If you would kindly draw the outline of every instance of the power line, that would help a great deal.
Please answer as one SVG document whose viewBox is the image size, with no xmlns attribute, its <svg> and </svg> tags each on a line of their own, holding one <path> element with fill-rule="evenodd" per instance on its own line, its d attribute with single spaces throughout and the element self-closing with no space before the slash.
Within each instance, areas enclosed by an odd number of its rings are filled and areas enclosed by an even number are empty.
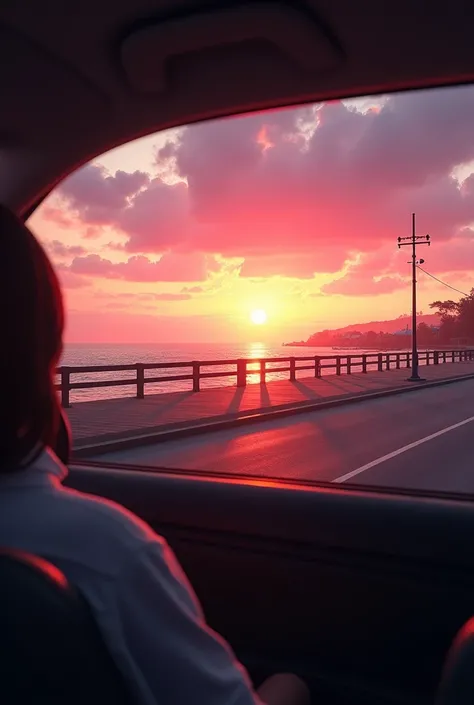
<svg viewBox="0 0 474 705">
<path fill-rule="evenodd" d="M 417 265 L 417 269 L 421 270 L 424 273 L 439 283 L 460 294 L 464 296 L 468 296 L 470 295 L 452 286 L 441 280 L 424 269 L 421 266 Z"/>
</svg>

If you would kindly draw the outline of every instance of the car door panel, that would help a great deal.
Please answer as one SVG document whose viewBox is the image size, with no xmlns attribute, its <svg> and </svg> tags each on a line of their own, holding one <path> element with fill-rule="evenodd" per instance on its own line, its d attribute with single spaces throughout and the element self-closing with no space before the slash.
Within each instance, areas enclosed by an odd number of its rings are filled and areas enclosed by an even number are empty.
<svg viewBox="0 0 474 705">
<path fill-rule="evenodd" d="M 474 562 L 467 546 L 474 530 L 474 512 L 469 502 L 437 497 L 413 497 L 346 490 L 278 485 L 274 483 L 236 481 L 139 470 L 75 466 L 67 483 L 74 488 L 116 500 L 138 514 L 169 541 L 195 588 L 211 626 L 226 637 L 256 680 L 276 670 L 294 670 L 307 677 L 318 694 L 334 702 L 431 702 L 445 655 L 456 632 L 473 613 Z"/>
</svg>

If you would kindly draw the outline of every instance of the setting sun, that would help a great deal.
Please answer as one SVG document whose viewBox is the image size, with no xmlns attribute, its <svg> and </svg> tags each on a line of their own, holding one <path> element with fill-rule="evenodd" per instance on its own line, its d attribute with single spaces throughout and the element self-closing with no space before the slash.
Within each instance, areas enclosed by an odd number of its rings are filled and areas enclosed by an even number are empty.
<svg viewBox="0 0 474 705">
<path fill-rule="evenodd" d="M 262 309 L 256 309 L 251 312 L 250 317 L 251 320 L 253 324 L 257 325 L 261 325 L 267 322 L 267 312 Z"/>
</svg>

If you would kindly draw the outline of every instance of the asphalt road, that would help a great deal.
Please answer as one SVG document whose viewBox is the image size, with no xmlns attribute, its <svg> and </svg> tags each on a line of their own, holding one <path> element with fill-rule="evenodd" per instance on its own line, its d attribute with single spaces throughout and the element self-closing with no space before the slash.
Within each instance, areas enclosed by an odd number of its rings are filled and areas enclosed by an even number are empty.
<svg viewBox="0 0 474 705">
<path fill-rule="evenodd" d="M 474 380 L 444 386 L 302 415 L 203 435 L 100 456 L 97 460 L 133 463 L 153 467 L 165 467 L 244 475 L 265 478 L 299 479 L 386 487 L 465 492 L 474 492 Z"/>
</svg>

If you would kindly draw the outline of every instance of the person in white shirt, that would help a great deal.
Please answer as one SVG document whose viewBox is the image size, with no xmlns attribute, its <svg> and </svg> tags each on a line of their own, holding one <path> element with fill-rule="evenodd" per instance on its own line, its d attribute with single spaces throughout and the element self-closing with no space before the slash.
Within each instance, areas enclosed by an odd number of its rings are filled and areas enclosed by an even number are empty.
<svg viewBox="0 0 474 705">
<path fill-rule="evenodd" d="M 286 674 L 272 676 L 255 692 L 244 668 L 237 661 L 230 647 L 206 623 L 199 604 L 183 572 L 166 542 L 140 519 L 117 504 L 67 489 L 61 485 L 67 471 L 52 451 L 60 420 L 60 407 L 54 384 L 54 372 L 61 356 L 64 321 L 62 298 L 58 280 L 44 251 L 25 225 L 4 207 L 0 206 L 0 234 L 3 250 L 3 272 L 0 278 L 3 342 L 0 348 L 1 369 L 5 371 L 0 399 L 0 546 L 26 551 L 46 559 L 58 567 L 89 602 L 108 649 L 124 676 L 134 700 L 141 705 L 310 705 L 308 688 L 297 676 Z"/>
</svg>

